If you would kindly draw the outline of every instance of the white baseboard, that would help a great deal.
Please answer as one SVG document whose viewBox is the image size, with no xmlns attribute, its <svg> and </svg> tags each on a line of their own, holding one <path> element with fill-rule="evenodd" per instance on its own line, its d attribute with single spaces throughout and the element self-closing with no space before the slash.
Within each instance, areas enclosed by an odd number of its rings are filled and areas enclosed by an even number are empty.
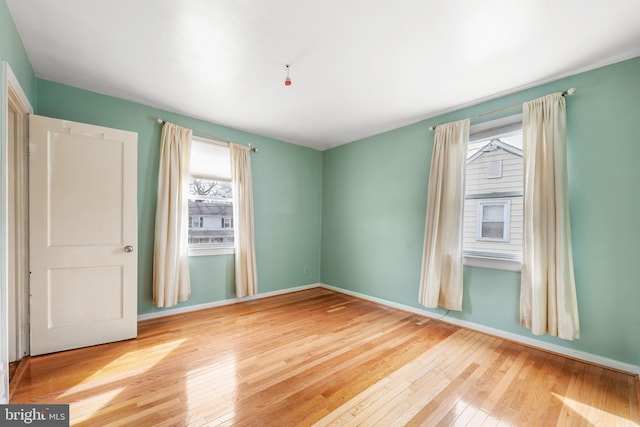
<svg viewBox="0 0 640 427">
<path fill-rule="evenodd" d="M 546 342 L 533 338 L 520 335 L 468 321 L 440 315 L 436 313 L 394 302 L 329 285 L 320 283 L 319 286 L 330 290 L 368 300 L 379 304 L 428 317 L 437 319 L 441 321 L 484 333 L 539 349 L 562 355 L 575 359 L 629 373 L 640 376 L 640 366 L 635 365 L 622 362 L 612 359 L 582 351 L 563 347 L 556 344 Z"/>
<path fill-rule="evenodd" d="M 189 312 L 216 307 L 224 306 L 246 301 L 259 299 L 304 290 L 320 287 L 322 287 L 322 284 L 317 283 L 313 284 L 303 285 L 291 288 L 258 294 L 256 295 L 238 298 L 227 299 L 208 303 L 192 305 L 178 308 L 170 308 L 163 310 L 150 313 L 141 314 L 137 316 L 138 321 L 151 319 Z"/>
</svg>

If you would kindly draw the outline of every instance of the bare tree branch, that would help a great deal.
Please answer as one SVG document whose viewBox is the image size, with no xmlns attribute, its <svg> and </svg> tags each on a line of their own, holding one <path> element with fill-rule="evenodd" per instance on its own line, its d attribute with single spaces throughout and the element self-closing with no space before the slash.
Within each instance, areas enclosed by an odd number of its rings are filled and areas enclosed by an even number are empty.
<svg viewBox="0 0 640 427">
<path fill-rule="evenodd" d="M 198 195 L 207 196 L 207 199 L 232 199 L 232 193 L 231 184 L 227 182 L 204 179 L 192 178 L 190 181 L 190 195 Z"/>
</svg>

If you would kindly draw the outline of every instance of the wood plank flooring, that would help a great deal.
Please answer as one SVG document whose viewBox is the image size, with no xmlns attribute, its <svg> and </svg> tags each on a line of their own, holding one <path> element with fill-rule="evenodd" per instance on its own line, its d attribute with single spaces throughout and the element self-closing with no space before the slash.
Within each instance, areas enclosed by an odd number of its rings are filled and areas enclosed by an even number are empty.
<svg viewBox="0 0 640 427">
<path fill-rule="evenodd" d="M 637 377 L 586 364 L 499 339 L 320 288 L 206 310 L 140 322 L 138 339 L 30 358 L 17 390 L 12 390 L 11 403 L 70 403 L 71 424 L 81 426 L 268 426 L 419 425 L 434 426 L 640 426 Z"/>
</svg>

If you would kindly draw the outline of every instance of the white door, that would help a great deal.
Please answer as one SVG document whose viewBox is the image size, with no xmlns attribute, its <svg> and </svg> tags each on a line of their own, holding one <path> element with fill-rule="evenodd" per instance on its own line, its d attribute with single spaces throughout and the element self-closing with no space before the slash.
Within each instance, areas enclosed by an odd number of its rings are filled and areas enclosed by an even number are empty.
<svg viewBox="0 0 640 427">
<path fill-rule="evenodd" d="M 137 335 L 137 133 L 31 115 L 30 120 L 29 172 L 30 228 L 30 300 L 31 356 L 131 338 Z"/>
</svg>

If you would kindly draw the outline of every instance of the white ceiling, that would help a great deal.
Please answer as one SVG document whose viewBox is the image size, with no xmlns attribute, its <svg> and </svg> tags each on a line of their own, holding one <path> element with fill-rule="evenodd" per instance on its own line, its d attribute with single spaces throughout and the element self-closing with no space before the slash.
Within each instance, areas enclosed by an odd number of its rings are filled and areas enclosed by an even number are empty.
<svg viewBox="0 0 640 427">
<path fill-rule="evenodd" d="M 316 0 L 6 0 L 38 77 L 168 110 L 261 135 L 322 150 L 428 118 L 467 105 L 582 71 L 640 55 L 640 0 Z M 284 86 L 285 64 L 291 64 L 292 86 Z"/>
</svg>

